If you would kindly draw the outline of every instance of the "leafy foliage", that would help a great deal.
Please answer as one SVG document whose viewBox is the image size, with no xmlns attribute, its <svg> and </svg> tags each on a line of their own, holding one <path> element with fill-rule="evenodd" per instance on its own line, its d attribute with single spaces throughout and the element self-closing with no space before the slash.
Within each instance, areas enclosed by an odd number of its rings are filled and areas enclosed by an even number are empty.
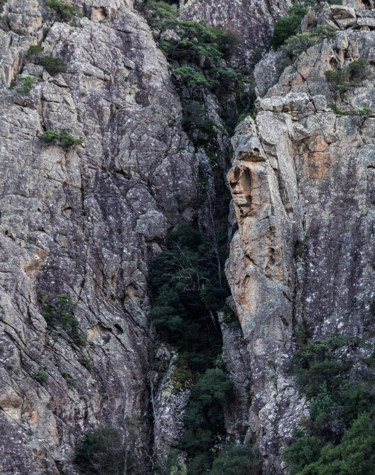
<svg viewBox="0 0 375 475">
<path fill-rule="evenodd" d="M 54 75 L 65 72 L 66 70 L 66 64 L 59 58 L 57 58 L 49 56 L 45 56 L 40 59 L 40 63 L 46 70 L 49 74 Z"/>
<path fill-rule="evenodd" d="M 318 460 L 304 467 L 299 473 L 304 475 L 360 474 L 365 475 L 375 473 L 375 454 L 374 450 L 375 444 L 375 430 L 374 423 L 368 414 L 365 413 L 359 416 L 348 431 L 344 435 L 340 444 L 336 446 L 329 444 L 322 449 Z"/>
<path fill-rule="evenodd" d="M 271 39 L 271 44 L 275 50 L 277 49 L 286 42 L 287 39 L 301 32 L 301 21 L 308 11 L 308 8 L 299 3 L 294 3 L 288 10 L 287 16 L 281 18 L 276 22 L 273 35 Z"/>
<path fill-rule="evenodd" d="M 74 6 L 63 2 L 58 0 L 47 0 L 46 5 L 48 7 L 59 15 L 61 19 L 66 20 L 68 20 L 75 16 L 82 16 L 82 12 L 81 12 Z"/>
<path fill-rule="evenodd" d="M 185 353 L 189 366 L 196 371 L 204 371 L 215 358 L 221 346 L 221 337 L 214 312 L 223 306 L 227 292 L 227 288 L 221 286 L 218 281 L 215 257 L 211 248 L 204 243 L 198 230 L 189 224 L 185 223 L 180 225 L 170 234 L 166 250 L 157 256 L 151 263 L 150 280 L 155 293 L 154 304 L 152 310 L 152 321 L 163 339 L 177 348 L 179 352 Z"/>
<path fill-rule="evenodd" d="M 23 76 L 18 78 L 18 81 L 19 85 L 16 89 L 16 91 L 22 94 L 24 94 L 29 95 L 31 91 L 34 87 L 38 80 L 36 77 L 32 76 Z"/>
<path fill-rule="evenodd" d="M 75 304 L 71 301 L 67 295 L 62 294 L 58 295 L 54 298 L 48 296 L 44 293 L 39 293 L 39 300 L 42 306 L 42 314 L 46 321 L 48 326 L 54 328 L 63 328 L 76 344 L 83 344 L 86 340 L 79 329 L 78 321 L 74 315 L 74 310 Z"/>
<path fill-rule="evenodd" d="M 334 337 L 328 340 L 313 340 L 296 352 L 293 358 L 292 365 L 293 371 L 296 375 L 297 384 L 305 393 L 309 397 L 316 396 L 319 392 L 323 384 L 326 384 L 329 390 L 337 389 L 342 381 L 342 374 L 350 368 L 350 362 L 346 361 L 338 360 L 334 352 L 338 348 L 336 340 Z"/>
<path fill-rule="evenodd" d="M 75 138 L 67 134 L 68 130 L 64 129 L 61 133 L 49 130 L 42 133 L 41 137 L 45 142 L 53 144 L 60 146 L 66 150 L 70 148 L 75 145 L 82 145 L 82 140 Z"/>
<path fill-rule="evenodd" d="M 48 378 L 48 374 L 44 371 L 40 371 L 32 376 L 37 381 L 42 384 L 46 382 L 47 382 Z"/>
<path fill-rule="evenodd" d="M 297 383 L 301 389 L 311 401 L 309 420 L 305 421 L 306 434 L 299 430 L 296 434 L 295 442 L 285 451 L 284 456 L 291 474 L 371 473 L 372 472 L 353 472 L 345 468 L 351 466 L 350 456 L 347 452 L 348 440 L 352 441 L 353 450 L 365 454 L 367 441 L 363 441 L 360 436 L 353 437 L 354 432 L 359 433 L 356 428 L 371 424 L 375 415 L 375 373 L 371 365 L 371 357 L 365 360 L 356 368 L 355 377 L 350 373 L 354 363 L 354 357 L 350 356 L 361 342 L 355 338 L 335 334 L 327 340 L 314 340 L 305 342 L 293 358 L 292 370 L 296 376 Z M 373 471 L 373 460 L 368 462 Z M 366 413 L 366 423 L 363 418 Z"/>
<path fill-rule="evenodd" d="M 28 59 L 41 53 L 45 50 L 44 49 L 41 45 L 37 44 L 38 45 L 31 45 L 28 50 L 26 54 L 26 59 Z"/>
<path fill-rule="evenodd" d="M 363 59 L 359 59 L 350 63 L 346 66 L 339 70 L 335 71 L 330 70 L 325 72 L 325 77 L 331 89 L 335 91 L 345 91 L 353 87 L 357 87 L 361 85 L 363 81 L 369 77 L 370 71 L 368 61 Z"/>
<path fill-rule="evenodd" d="M 336 115 L 341 116 L 362 117 L 365 119 L 371 116 L 374 112 L 369 108 L 357 109 L 346 111 L 336 107 L 332 108 Z"/>
<path fill-rule="evenodd" d="M 304 467 L 318 460 L 321 449 L 321 445 L 315 436 L 306 435 L 303 431 L 297 430 L 295 433 L 295 443 L 284 451 L 284 459 L 288 466 L 288 471 L 293 475 L 301 472 Z"/>
<path fill-rule="evenodd" d="M 210 84 L 202 72 L 197 69 L 193 67 L 187 66 L 183 66 L 174 69 L 174 74 L 177 79 L 180 83 L 184 84 L 189 87 L 203 86 L 204 87 L 210 87 Z"/>
<path fill-rule="evenodd" d="M 222 104 L 221 115 L 230 127 L 234 127 L 237 121 L 238 115 L 243 109 L 252 109 L 255 98 L 254 87 L 249 88 L 250 81 L 245 82 L 246 76 L 230 67 L 227 62 L 236 49 L 239 41 L 237 36 L 233 31 L 207 27 L 204 22 L 189 21 L 181 19 L 177 8 L 169 3 L 153 0 L 149 0 L 146 5 L 146 17 L 162 50 L 173 67 L 173 80 L 182 99 L 184 116 L 183 127 L 196 147 L 204 147 L 208 153 L 215 153 L 217 131 L 209 117 L 204 103 L 208 91 L 216 95 L 220 104 Z M 236 89 L 241 90 L 239 94 L 234 94 Z M 225 98 L 231 98 L 227 105 Z"/>
<path fill-rule="evenodd" d="M 222 370 L 216 368 L 214 369 L 208 369 L 191 389 L 191 396 L 186 410 L 185 419 L 185 433 L 182 442 L 182 448 L 187 451 L 190 456 L 199 457 L 191 464 L 205 465 L 205 463 L 212 463 L 212 460 L 207 457 L 209 450 L 217 441 L 219 437 L 225 435 L 224 414 L 224 408 L 230 404 L 234 398 L 234 391 L 232 383 Z"/>
<path fill-rule="evenodd" d="M 126 451 L 120 435 L 116 429 L 112 427 L 101 427 L 93 431 L 85 434 L 81 443 L 77 450 L 75 458 L 75 463 L 79 466 L 80 470 L 83 474 L 91 475 L 95 474 L 102 475 L 123 475 L 126 455 Z"/>
<path fill-rule="evenodd" d="M 209 475 L 248 475 L 255 473 L 255 469 L 257 464 L 257 456 L 251 448 L 241 445 L 231 445 L 225 447 L 214 461 Z"/>
</svg>

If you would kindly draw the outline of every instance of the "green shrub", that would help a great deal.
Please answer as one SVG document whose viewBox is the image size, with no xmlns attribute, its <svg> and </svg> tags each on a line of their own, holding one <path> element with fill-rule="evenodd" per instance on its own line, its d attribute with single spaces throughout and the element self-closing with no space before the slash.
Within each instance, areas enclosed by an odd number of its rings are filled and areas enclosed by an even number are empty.
<svg viewBox="0 0 375 475">
<path fill-rule="evenodd" d="M 48 143 L 53 144 L 60 146 L 66 150 L 67 150 L 76 145 L 82 145 L 82 139 L 77 139 L 67 134 L 68 130 L 64 129 L 61 133 L 49 130 L 42 133 L 40 137 L 43 140 Z"/>
<path fill-rule="evenodd" d="M 7 0 L 0 0 L 0 13 L 2 13 L 4 5 L 6 4 Z"/>
<path fill-rule="evenodd" d="M 44 49 L 42 46 L 37 44 L 38 45 L 34 45 L 30 46 L 26 54 L 26 59 L 28 59 L 34 56 L 38 55 L 44 51 Z"/>
<path fill-rule="evenodd" d="M 365 475 L 375 473 L 375 432 L 374 423 L 368 414 L 362 414 L 352 425 L 350 429 L 345 433 L 340 444 L 335 447 L 329 444 L 324 447 L 318 460 L 304 467 L 299 473 L 303 475 L 359 474 Z"/>
<path fill-rule="evenodd" d="M 232 383 L 223 371 L 219 369 L 208 369 L 191 389 L 191 395 L 187 407 L 185 417 L 185 433 L 182 442 L 182 448 L 187 451 L 190 456 L 194 456 L 207 453 L 213 445 L 217 442 L 219 437 L 225 434 L 224 410 L 234 399 L 234 389 Z"/>
<path fill-rule="evenodd" d="M 360 86 L 364 80 L 370 78 L 370 71 L 368 61 L 360 59 L 350 63 L 346 66 L 339 70 L 335 71 L 330 70 L 325 72 L 325 77 L 331 89 L 335 91 L 343 91 L 347 90 L 351 88 Z"/>
<path fill-rule="evenodd" d="M 66 20 L 68 20 L 75 16 L 82 16 L 82 12 L 79 11 L 75 6 L 62 2 L 58 0 L 47 0 L 46 5 L 49 8 L 59 15 L 61 19 Z"/>
<path fill-rule="evenodd" d="M 187 359 L 189 366 L 195 371 L 204 371 L 216 357 L 221 347 L 221 334 L 213 320 L 214 312 L 223 306 L 228 289 L 222 287 L 217 279 L 215 254 L 213 249 L 203 242 L 199 231 L 189 224 L 185 223 L 178 226 L 169 236 L 167 249 L 153 259 L 150 270 L 150 279 L 155 295 L 151 314 L 153 323 L 164 341 L 175 346 L 180 353 L 186 353 L 190 355 Z"/>
<path fill-rule="evenodd" d="M 46 321 L 48 326 L 56 328 L 59 327 L 65 330 L 75 343 L 84 345 L 85 339 L 82 333 L 80 332 L 78 322 L 74 314 L 74 310 L 75 304 L 70 300 L 68 296 L 61 294 L 56 296 L 55 298 L 49 297 L 44 293 L 39 293 L 39 300 L 42 305 L 42 314 Z"/>
<path fill-rule="evenodd" d="M 334 337 L 328 340 L 314 340 L 308 343 L 295 353 L 292 360 L 292 371 L 296 376 L 297 383 L 301 390 L 309 397 L 317 396 L 325 383 L 329 391 L 339 388 L 338 387 L 343 380 L 342 376 L 350 369 L 351 365 L 350 361 L 344 359 L 339 361 L 335 354 L 335 350 L 339 347 Z"/>
<path fill-rule="evenodd" d="M 100 475 L 123 475 L 126 457 L 126 450 L 119 433 L 114 427 L 102 427 L 90 432 L 86 433 L 83 438 L 82 442 L 77 449 L 75 457 L 75 463 L 79 466 L 81 473 L 89 475 L 97 474 Z"/>
<path fill-rule="evenodd" d="M 281 17 L 275 24 L 273 35 L 271 39 L 271 44 L 276 51 L 281 45 L 283 45 L 288 38 L 301 32 L 301 21 L 308 11 L 308 8 L 299 3 L 296 3 L 288 9 L 288 15 L 285 17 Z"/>
<path fill-rule="evenodd" d="M 361 343 L 360 339 L 334 333 L 328 340 L 322 340 L 302 341 L 302 347 L 296 353 L 293 359 L 292 370 L 296 375 L 296 379 L 301 391 L 305 393 L 310 400 L 310 419 L 303 421 L 308 434 L 298 432 L 294 443 L 285 451 L 284 456 L 291 474 L 312 474 L 353 473 L 343 468 L 350 465 L 345 448 L 348 440 L 353 432 L 358 420 L 363 424 L 362 414 L 366 413 L 369 420 L 375 417 L 375 372 L 371 365 L 366 366 L 371 357 L 358 362 L 358 356 L 351 356 Z M 352 374 L 351 369 L 356 363 L 356 372 Z M 359 444 L 355 450 L 361 451 L 363 447 Z M 354 473 L 368 473 L 359 471 Z"/>
<path fill-rule="evenodd" d="M 79 363 L 87 369 L 90 370 L 92 367 L 92 360 L 89 358 L 83 357 L 79 357 L 77 360 Z"/>
<path fill-rule="evenodd" d="M 315 45 L 319 44 L 326 39 L 331 40 L 335 39 L 337 32 L 336 28 L 324 25 L 318 25 L 315 31 L 311 33 L 296 34 L 288 38 L 280 48 L 282 55 L 281 62 L 279 67 L 283 69 L 290 64 L 303 52 Z"/>
<path fill-rule="evenodd" d="M 358 109 L 356 110 L 345 111 L 339 108 L 333 106 L 332 110 L 334 111 L 336 115 L 341 116 L 350 116 L 354 117 L 356 116 L 365 118 L 365 119 L 369 117 L 373 114 L 373 111 L 369 108 Z"/>
<path fill-rule="evenodd" d="M 203 22 L 199 22 L 184 20 L 179 20 L 175 26 L 175 29 L 181 40 L 173 39 L 161 42 L 161 49 L 170 61 L 175 61 L 184 60 L 200 66 L 203 60 L 207 67 L 215 66 L 223 59 L 229 58 L 233 53 L 239 40 L 232 31 L 225 31 L 219 28 L 211 28 L 206 26 Z"/>
<path fill-rule="evenodd" d="M 42 384 L 46 382 L 47 382 L 48 378 L 48 374 L 44 371 L 40 371 L 32 376 L 37 381 Z"/>
<path fill-rule="evenodd" d="M 230 446 L 226 446 L 220 453 L 218 457 L 214 461 L 209 475 L 248 475 L 255 473 L 255 469 L 258 461 L 256 456 L 251 448 L 241 445 L 232 445 Z"/>
<path fill-rule="evenodd" d="M 208 88 L 210 87 L 210 82 L 208 81 L 203 73 L 195 68 L 188 66 L 181 66 L 183 67 L 178 67 L 173 70 L 175 76 L 179 82 L 189 87 L 195 87 L 200 86 Z"/>
<path fill-rule="evenodd" d="M 63 370 L 62 369 L 61 374 L 68 384 L 71 385 L 74 383 L 74 379 L 70 373 L 67 371 Z"/>
<path fill-rule="evenodd" d="M 178 17 L 179 13 L 177 8 L 165 2 L 161 1 L 152 1 L 148 0 L 146 7 L 146 18 L 150 26 L 154 29 L 159 30 L 160 33 L 164 31 L 169 29 L 173 29 L 178 23 Z"/>
<path fill-rule="evenodd" d="M 300 430 L 296 430 L 294 435 L 295 437 L 295 441 L 291 447 L 287 448 L 284 452 L 283 457 L 288 466 L 288 473 L 292 475 L 300 473 L 304 467 L 318 460 L 320 455 L 321 446 L 316 437 L 307 435 Z"/>
<path fill-rule="evenodd" d="M 35 86 L 35 85 L 38 81 L 39 80 L 35 77 L 31 76 L 23 76 L 18 78 L 18 81 L 19 85 L 16 89 L 16 91 L 22 94 L 24 94 L 29 95 L 31 91 Z"/>
<path fill-rule="evenodd" d="M 45 56 L 40 59 L 40 63 L 46 70 L 49 74 L 54 75 L 65 72 L 66 70 L 66 64 L 59 58 L 57 58 L 49 56 Z"/>
</svg>

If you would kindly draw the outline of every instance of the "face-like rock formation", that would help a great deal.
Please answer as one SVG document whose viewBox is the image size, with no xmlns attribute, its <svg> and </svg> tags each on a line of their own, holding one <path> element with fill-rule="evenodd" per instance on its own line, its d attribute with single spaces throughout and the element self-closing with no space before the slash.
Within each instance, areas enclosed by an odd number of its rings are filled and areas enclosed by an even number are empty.
<svg viewBox="0 0 375 475">
<path fill-rule="evenodd" d="M 339 31 L 334 42 L 326 41 L 307 50 L 281 76 L 277 84 L 258 100 L 256 119 L 247 118 L 237 128 L 233 141 L 234 161 L 228 176 L 239 229 L 232 240 L 230 256 L 227 263 L 227 274 L 243 331 L 250 352 L 252 405 L 250 410 L 249 425 L 258 440 L 266 461 L 265 469 L 272 473 L 282 471 L 278 451 L 290 438 L 292 430 L 308 409 L 303 398 L 298 392 L 289 373 L 290 359 L 294 349 L 292 334 L 300 324 L 312 330 L 315 337 L 324 337 L 337 331 L 349 335 L 362 336 L 371 329 L 371 315 L 369 309 L 373 293 L 373 267 L 374 251 L 371 243 L 375 216 L 373 208 L 374 178 L 374 138 L 372 129 L 375 104 L 372 73 L 358 85 L 346 91 L 334 92 L 329 88 L 324 75 L 325 71 L 340 68 L 357 59 L 366 59 L 371 65 L 375 58 L 373 52 L 375 36 L 372 31 Z M 266 69 L 274 58 L 273 54 L 262 63 Z M 332 15 L 336 15 L 338 8 L 332 6 Z M 262 62 L 257 74 L 261 77 Z"/>
</svg>

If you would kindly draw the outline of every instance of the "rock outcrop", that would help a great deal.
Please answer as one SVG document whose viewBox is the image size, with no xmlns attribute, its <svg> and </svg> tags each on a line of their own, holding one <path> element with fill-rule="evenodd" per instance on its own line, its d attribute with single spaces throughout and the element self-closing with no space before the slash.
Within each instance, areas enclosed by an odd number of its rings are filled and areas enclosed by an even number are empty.
<svg viewBox="0 0 375 475">
<path fill-rule="evenodd" d="M 251 67 L 256 63 L 259 56 L 259 50 L 267 51 L 269 44 L 269 40 L 272 34 L 274 24 L 277 19 L 285 14 L 292 2 L 288 0 L 284 0 L 276 2 L 269 2 L 261 0 L 221 1 L 220 3 L 214 0 L 190 0 L 186 1 L 181 1 L 181 10 L 184 16 L 189 19 L 203 20 L 210 26 L 230 29 L 234 31 L 238 34 L 240 42 L 238 51 L 234 58 L 234 62 L 239 66 L 245 69 Z"/>
<path fill-rule="evenodd" d="M 250 351 L 252 404 L 250 409 L 249 424 L 264 456 L 266 473 L 283 473 L 280 451 L 291 438 L 292 429 L 307 412 L 308 406 L 297 390 L 289 373 L 290 361 L 294 349 L 293 332 L 301 325 L 312 330 L 315 337 L 324 337 L 336 332 L 368 338 L 372 319 L 369 307 L 373 297 L 373 271 L 374 250 L 371 243 L 375 216 L 373 206 L 374 182 L 374 141 L 372 129 L 375 112 L 373 71 L 361 83 L 343 90 L 332 91 L 325 79 L 324 71 L 340 69 L 356 59 L 364 59 L 374 65 L 375 34 L 371 31 L 354 29 L 338 33 L 334 42 L 326 41 L 309 49 L 298 57 L 294 64 L 285 70 L 278 81 L 257 103 L 257 119 L 246 118 L 237 128 L 233 139 L 234 161 L 228 176 L 239 228 L 232 241 L 230 256 L 227 263 L 227 274 L 246 342 Z M 331 6 L 331 11 L 334 16 L 340 7 Z"/>
<path fill-rule="evenodd" d="M 69 473 L 69 462 L 83 432 L 101 425 L 113 425 L 122 432 L 136 430 L 129 434 L 143 461 L 151 448 L 150 428 L 145 417 L 149 410 L 148 373 L 152 364 L 147 277 L 149 260 L 159 251 L 168 231 L 178 222 L 191 219 L 197 204 L 197 161 L 193 149 L 181 128 L 181 105 L 170 79 L 166 60 L 155 44 L 147 24 L 122 1 L 77 2 L 77 7 L 87 15 L 68 23 L 59 21 L 37 0 L 9 0 L 3 8 L 0 76 L 2 80 L 0 121 L 1 139 L 1 234 L 1 386 L 0 413 L 2 432 L 0 470 L 3 474 Z M 75 305 L 74 315 L 86 340 L 83 345 L 76 344 L 63 328 L 46 325 L 41 294 L 52 304 L 59 295 L 66 295 Z M 44 47 L 43 55 L 60 58 L 66 65 L 66 73 L 51 76 L 27 54 L 30 44 Z M 82 144 L 68 149 L 46 143 L 40 136 L 46 131 L 55 131 L 81 140 Z M 29 95 L 23 89 L 19 79 L 26 76 L 38 78 Z"/>
</svg>

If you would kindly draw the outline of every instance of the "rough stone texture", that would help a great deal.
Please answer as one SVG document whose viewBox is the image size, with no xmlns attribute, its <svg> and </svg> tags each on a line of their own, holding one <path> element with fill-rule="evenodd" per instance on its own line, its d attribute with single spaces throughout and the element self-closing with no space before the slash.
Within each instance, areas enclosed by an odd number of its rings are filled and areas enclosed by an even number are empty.
<svg viewBox="0 0 375 475">
<path fill-rule="evenodd" d="M 272 35 L 274 23 L 279 17 L 284 15 L 292 2 L 288 0 L 284 0 L 276 2 L 270 2 L 262 0 L 245 0 L 229 1 L 223 0 L 219 1 L 213 0 L 189 0 L 185 2 L 182 0 L 180 6 L 184 16 L 189 19 L 197 19 L 206 21 L 209 26 L 220 27 L 234 30 L 238 35 L 240 42 L 238 52 L 235 57 L 235 62 L 242 67 L 248 67 L 254 64 L 253 53 L 256 48 L 261 48 L 264 52 L 269 48 L 269 39 Z"/>
<path fill-rule="evenodd" d="M 0 311 L 1 348 L 0 353 L 0 422 L 2 430 L 0 472 L 4 474 L 39 474 L 75 473 L 69 461 L 83 432 L 101 425 L 112 424 L 133 441 L 141 459 L 145 460 L 152 441 L 145 416 L 149 410 L 148 372 L 151 366 L 151 345 L 148 314 L 147 274 L 149 261 L 158 251 L 167 233 L 177 222 L 190 218 L 195 212 L 197 196 L 197 162 L 191 146 L 181 128 L 181 106 L 170 79 L 165 57 L 157 48 L 147 25 L 120 0 L 75 3 L 89 16 L 77 20 L 77 26 L 54 21 L 50 13 L 43 9 L 44 2 L 33 0 L 8 0 L 2 20 L 0 78 L 3 85 L 0 96 L 0 146 L 1 154 L 0 203 L 1 218 Z M 84 346 L 76 346 L 62 329 L 48 329 L 37 298 L 41 290 L 49 297 L 65 293 L 76 304 L 75 315 L 87 340 Z M 60 57 L 67 65 L 67 72 L 53 77 L 24 57 L 31 44 L 41 43 L 45 54 Z M 84 142 L 68 151 L 45 143 L 39 136 L 44 130 L 64 130 Z M 29 96 L 7 88 L 15 82 L 18 73 L 38 75 L 41 79 Z M 33 378 L 43 370 L 49 379 L 42 383 Z M 79 362 L 81 358 L 91 359 L 91 370 Z"/>
<path fill-rule="evenodd" d="M 193 383 L 192 378 L 183 370 L 178 365 L 178 353 L 170 352 L 163 344 L 155 354 L 156 362 L 156 370 L 153 375 L 153 386 L 155 390 L 153 402 L 154 418 L 154 432 L 155 436 L 154 445 L 154 460 L 162 463 L 167 459 L 170 448 L 178 449 L 178 444 L 184 432 L 184 416 L 186 407 L 190 394 L 190 388 Z"/>
<path fill-rule="evenodd" d="M 257 103 L 258 113 L 255 121 L 247 117 L 237 128 L 233 143 L 234 153 L 233 166 L 228 175 L 239 229 L 233 238 L 227 266 L 227 274 L 246 342 L 250 351 L 252 403 L 249 416 L 249 425 L 259 443 L 265 462 L 265 474 L 283 473 L 280 450 L 290 439 L 292 429 L 308 408 L 288 373 L 290 358 L 293 352 L 293 330 L 302 323 L 313 329 L 315 337 L 323 337 L 337 330 L 346 334 L 362 336 L 374 326 L 369 306 L 374 294 L 374 253 L 372 238 L 375 224 L 374 195 L 374 148 L 373 117 L 367 118 L 336 115 L 331 107 L 335 106 L 345 111 L 353 111 L 367 107 L 375 110 L 374 80 L 372 76 L 359 87 L 344 93 L 332 93 L 323 77 L 326 70 L 339 68 L 356 59 L 363 58 L 374 64 L 375 34 L 370 31 L 349 30 L 338 34 L 335 43 L 326 42 L 311 48 L 300 56 L 295 63 L 284 71 L 279 80 Z"/>
</svg>

